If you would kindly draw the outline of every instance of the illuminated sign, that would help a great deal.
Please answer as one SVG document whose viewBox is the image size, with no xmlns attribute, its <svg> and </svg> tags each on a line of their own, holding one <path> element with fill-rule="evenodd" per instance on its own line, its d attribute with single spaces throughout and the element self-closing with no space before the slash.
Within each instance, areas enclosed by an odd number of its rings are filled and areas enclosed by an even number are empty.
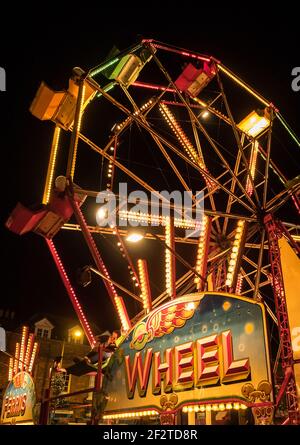
<svg viewBox="0 0 300 445">
<path fill-rule="evenodd" d="M 3 397 L 1 417 L 1 423 L 8 423 L 12 424 L 19 423 L 26 423 L 33 422 L 33 412 L 35 405 L 35 394 L 34 383 L 29 373 L 25 372 L 20 372 L 15 375 L 12 381 L 8 385 Z"/>
<path fill-rule="evenodd" d="M 252 300 L 224 293 L 207 292 L 186 295 L 170 301 L 149 313 L 146 317 L 137 323 L 120 345 L 108 365 L 103 384 L 108 397 L 105 413 L 139 409 L 154 409 L 163 411 L 161 399 L 175 392 L 177 403 L 175 409 L 192 402 L 203 403 L 214 400 L 220 401 L 233 400 L 249 403 L 249 395 L 246 389 L 251 385 L 252 389 L 258 388 L 261 383 L 271 381 L 268 355 L 264 306 Z"/>
</svg>

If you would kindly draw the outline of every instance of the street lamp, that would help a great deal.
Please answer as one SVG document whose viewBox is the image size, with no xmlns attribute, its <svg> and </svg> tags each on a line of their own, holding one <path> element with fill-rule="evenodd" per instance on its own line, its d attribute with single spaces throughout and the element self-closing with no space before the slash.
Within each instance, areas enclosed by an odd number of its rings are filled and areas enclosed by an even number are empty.
<svg viewBox="0 0 300 445">
<path fill-rule="evenodd" d="M 133 234 L 129 234 L 126 238 L 126 242 L 127 241 L 134 243 L 141 241 L 144 237 L 142 234 L 138 233 L 131 233 Z"/>
<path fill-rule="evenodd" d="M 140 228 L 135 228 L 133 229 L 128 231 L 128 234 L 126 238 L 126 241 L 133 243 L 136 243 L 140 241 L 144 238 L 145 234 L 145 230 L 144 230 Z"/>
<path fill-rule="evenodd" d="M 77 329 L 74 333 L 74 335 L 76 338 L 80 338 L 82 335 L 82 331 L 78 330 Z"/>
</svg>

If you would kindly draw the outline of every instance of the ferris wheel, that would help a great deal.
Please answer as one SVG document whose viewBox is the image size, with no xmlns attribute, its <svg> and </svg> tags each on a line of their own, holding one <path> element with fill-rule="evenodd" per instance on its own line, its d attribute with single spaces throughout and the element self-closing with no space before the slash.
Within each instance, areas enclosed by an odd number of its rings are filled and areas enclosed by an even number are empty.
<svg viewBox="0 0 300 445">
<path fill-rule="evenodd" d="M 16 212 L 7 226 L 18 233 L 33 230 L 45 237 L 80 321 L 92 347 L 95 342 L 89 323 L 67 275 L 53 241 L 54 235 L 61 229 L 82 232 L 96 266 L 93 270 L 101 276 L 125 334 L 141 316 L 165 301 L 195 291 L 228 292 L 263 302 L 268 313 L 271 329 L 276 338 L 274 375 L 278 367 L 279 356 L 284 373 L 281 392 L 287 394 L 289 418 L 297 423 L 299 417 L 288 314 L 286 304 L 279 241 L 282 236 L 295 253 L 299 254 L 299 227 L 293 222 L 300 211 L 299 180 L 289 180 L 278 161 L 278 151 L 273 150 L 273 133 L 279 128 L 289 136 L 292 144 L 300 146 L 299 140 L 274 104 L 250 86 L 213 56 L 201 54 L 152 40 L 145 40 L 123 51 L 116 51 L 103 62 L 86 72 L 78 68 L 74 68 L 67 91 L 56 92 L 42 82 L 31 107 L 32 114 L 42 120 L 53 120 L 55 126 L 43 199 L 44 209 L 38 213 L 30 213 L 30 225 L 16 227 Z M 165 289 L 156 296 L 150 285 L 146 254 L 142 254 L 136 265 L 132 258 L 130 241 L 137 241 L 143 237 L 163 246 L 165 258 L 160 259 L 165 275 Z M 98 234 L 114 240 L 120 255 L 113 260 L 128 264 L 128 287 L 122 285 L 110 273 L 95 242 Z M 84 146 L 98 154 L 101 160 L 101 176 L 93 190 L 79 179 L 82 166 L 79 158 Z M 83 202 L 99 197 L 99 185 L 104 204 L 112 194 L 117 204 L 109 216 L 109 206 L 100 207 L 96 224 L 88 224 Z M 167 194 L 159 191 L 164 187 L 169 194 L 175 190 L 190 197 L 191 205 L 188 213 L 174 201 L 169 216 L 162 211 Z M 119 186 L 121 182 L 128 184 L 128 192 L 143 191 L 145 203 L 139 195 L 134 205 L 126 206 Z M 68 148 L 68 158 L 65 175 L 57 177 L 56 163 L 60 150 Z M 131 297 L 140 303 L 140 310 L 130 320 L 125 301 Z M 84 133 L 89 121 L 97 112 L 100 120 L 98 136 L 95 127 Z M 158 200 L 158 210 L 153 214 L 148 198 L 150 194 Z M 279 221 L 277 214 L 288 205 L 287 220 Z M 61 141 L 63 132 L 70 135 L 67 148 Z M 178 245 L 186 248 L 188 259 L 178 253 Z M 175 269 L 179 264 L 185 270 L 180 277 Z M 73 213 L 77 222 L 69 220 Z M 105 215 L 108 224 L 102 224 Z M 197 212 L 203 210 L 200 219 Z"/>
</svg>

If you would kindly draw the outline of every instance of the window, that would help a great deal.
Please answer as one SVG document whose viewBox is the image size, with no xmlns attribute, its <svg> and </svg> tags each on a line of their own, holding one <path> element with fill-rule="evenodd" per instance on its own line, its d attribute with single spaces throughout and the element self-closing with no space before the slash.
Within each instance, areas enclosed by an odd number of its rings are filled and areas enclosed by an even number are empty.
<svg viewBox="0 0 300 445">
<path fill-rule="evenodd" d="M 36 332 L 36 336 L 39 338 L 42 338 L 46 339 L 50 338 L 49 332 L 50 333 L 48 329 L 37 328 Z"/>
<path fill-rule="evenodd" d="M 50 321 L 46 318 L 42 318 L 44 319 L 41 319 L 35 323 L 35 333 L 37 337 L 45 339 L 50 339 L 51 337 L 52 330 L 54 327 Z"/>
<path fill-rule="evenodd" d="M 71 380 L 71 375 L 64 372 L 57 372 L 52 378 L 51 385 L 52 389 L 56 395 L 62 394 L 66 394 L 70 392 Z"/>
<path fill-rule="evenodd" d="M 66 374 L 65 377 L 65 383 L 63 391 L 64 393 L 68 393 L 70 392 L 71 380 L 71 376 L 70 374 Z"/>
</svg>

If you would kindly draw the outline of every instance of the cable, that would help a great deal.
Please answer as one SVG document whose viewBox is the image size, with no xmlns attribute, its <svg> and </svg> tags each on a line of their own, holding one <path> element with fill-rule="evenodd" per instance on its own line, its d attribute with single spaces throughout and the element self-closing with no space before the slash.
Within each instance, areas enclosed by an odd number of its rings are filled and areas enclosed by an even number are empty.
<svg viewBox="0 0 300 445">
<path fill-rule="evenodd" d="M 279 112 L 275 114 L 278 118 L 280 122 L 288 132 L 294 141 L 297 143 L 298 147 L 300 147 L 300 142 L 297 136 L 285 120 L 282 115 Z"/>
</svg>

